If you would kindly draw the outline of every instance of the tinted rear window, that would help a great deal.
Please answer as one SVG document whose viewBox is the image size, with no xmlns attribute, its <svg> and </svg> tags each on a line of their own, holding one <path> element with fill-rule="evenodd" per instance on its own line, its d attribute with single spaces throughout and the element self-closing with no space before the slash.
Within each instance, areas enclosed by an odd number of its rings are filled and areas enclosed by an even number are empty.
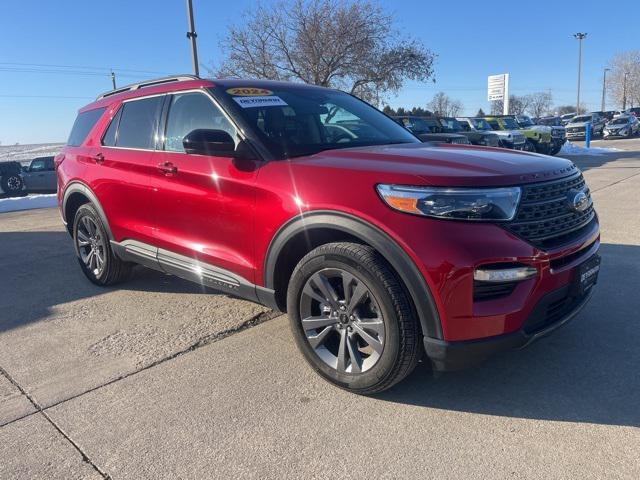
<svg viewBox="0 0 640 480">
<path fill-rule="evenodd" d="M 164 97 L 160 96 L 126 102 L 122 106 L 116 139 L 116 146 L 128 148 L 153 149 L 155 145 L 155 135 L 159 113 Z"/>
<path fill-rule="evenodd" d="M 68 140 L 66 145 L 73 146 L 80 146 L 84 141 L 91 130 L 104 112 L 106 108 L 99 108 L 92 110 L 86 111 L 79 114 L 76 119 L 73 126 Z"/>
</svg>

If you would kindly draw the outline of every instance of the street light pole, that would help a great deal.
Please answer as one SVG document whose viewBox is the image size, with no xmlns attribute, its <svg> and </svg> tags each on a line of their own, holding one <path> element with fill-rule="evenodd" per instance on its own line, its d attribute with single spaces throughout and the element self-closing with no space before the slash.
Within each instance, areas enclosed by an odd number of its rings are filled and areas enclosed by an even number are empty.
<svg viewBox="0 0 640 480">
<path fill-rule="evenodd" d="M 197 35 L 195 31 L 193 11 L 192 0 L 186 0 L 188 23 L 188 27 L 187 38 L 191 41 L 192 58 L 193 68 L 195 76 L 199 76 L 199 71 L 196 40 Z"/>
<path fill-rule="evenodd" d="M 601 111 L 605 112 L 606 87 L 606 72 L 611 70 L 608 68 L 604 68 L 603 75 L 602 99 L 601 106 Z"/>
<path fill-rule="evenodd" d="M 579 48 L 578 69 L 577 92 L 577 96 L 576 113 L 579 114 L 580 112 L 580 94 L 581 72 L 582 46 L 582 42 L 586 37 L 588 33 L 581 33 L 579 32 L 573 35 L 579 42 Z"/>
<path fill-rule="evenodd" d="M 623 104 L 622 109 L 625 110 L 626 110 L 626 103 L 627 97 L 626 93 L 627 87 L 627 77 L 629 74 L 629 72 L 624 72 L 623 87 Z"/>
</svg>

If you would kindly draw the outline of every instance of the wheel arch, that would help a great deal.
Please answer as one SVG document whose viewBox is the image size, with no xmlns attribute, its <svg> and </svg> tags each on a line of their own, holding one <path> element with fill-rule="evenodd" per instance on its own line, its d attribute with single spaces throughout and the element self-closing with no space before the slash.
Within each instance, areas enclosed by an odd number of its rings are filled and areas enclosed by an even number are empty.
<svg viewBox="0 0 640 480">
<path fill-rule="evenodd" d="M 276 301 L 281 309 L 283 308 L 282 298 L 286 298 L 286 286 L 294 267 L 304 255 L 321 244 L 337 241 L 353 241 L 369 245 L 378 251 L 392 267 L 404 285 L 419 318 L 423 334 L 433 338 L 443 338 L 439 315 L 431 292 L 421 273 L 409 255 L 387 234 L 378 228 L 354 216 L 340 212 L 330 211 L 315 211 L 296 216 L 281 227 L 270 243 L 264 263 L 264 286 L 268 289 L 275 291 Z"/>
<path fill-rule="evenodd" d="M 73 232 L 73 219 L 78 209 L 82 204 L 90 203 L 95 207 L 108 234 L 109 240 L 114 240 L 106 215 L 97 197 L 90 187 L 83 183 L 78 181 L 74 181 L 69 184 L 65 190 L 62 203 L 62 214 L 64 223 L 66 224 L 67 230 L 72 236 Z"/>
</svg>

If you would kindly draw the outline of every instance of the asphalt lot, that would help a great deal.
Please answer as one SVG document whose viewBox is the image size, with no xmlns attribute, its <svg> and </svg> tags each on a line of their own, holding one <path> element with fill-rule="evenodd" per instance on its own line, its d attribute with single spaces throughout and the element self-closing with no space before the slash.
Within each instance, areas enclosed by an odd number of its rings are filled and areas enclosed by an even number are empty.
<svg viewBox="0 0 640 480">
<path fill-rule="evenodd" d="M 627 150 L 598 156 L 571 157 L 584 171 L 601 218 L 603 263 L 597 291 L 590 305 L 567 327 L 526 349 L 501 355 L 473 370 L 434 377 L 422 364 L 405 382 L 378 397 L 359 397 L 330 386 L 310 371 L 293 344 L 285 317 L 258 306 L 144 269 L 137 270 L 133 280 L 117 289 L 100 289 L 84 279 L 74 259 L 71 242 L 61 225 L 56 208 L 0 214 L 0 478 L 568 478 L 640 478 L 640 313 L 640 196 L 640 139 L 593 143 Z"/>
</svg>

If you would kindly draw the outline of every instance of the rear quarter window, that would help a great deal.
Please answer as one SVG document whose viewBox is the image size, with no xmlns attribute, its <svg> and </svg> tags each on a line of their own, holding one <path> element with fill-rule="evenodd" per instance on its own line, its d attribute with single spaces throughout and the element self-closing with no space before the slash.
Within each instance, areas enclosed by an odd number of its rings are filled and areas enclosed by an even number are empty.
<svg viewBox="0 0 640 480">
<path fill-rule="evenodd" d="M 80 146 L 85 140 L 87 136 L 104 112 L 106 108 L 99 108 L 87 111 L 78 114 L 73 126 L 66 145 L 73 146 Z"/>
</svg>

